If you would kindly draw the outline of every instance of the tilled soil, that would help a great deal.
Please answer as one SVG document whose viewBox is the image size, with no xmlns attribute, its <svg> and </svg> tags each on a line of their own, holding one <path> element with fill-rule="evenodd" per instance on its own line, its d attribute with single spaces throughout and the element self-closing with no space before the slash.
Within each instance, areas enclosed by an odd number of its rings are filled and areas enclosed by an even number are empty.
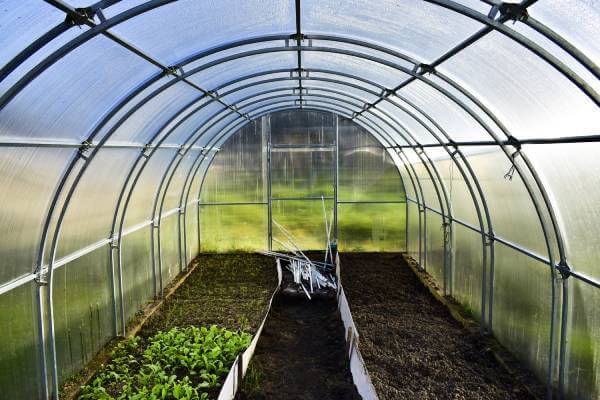
<svg viewBox="0 0 600 400">
<path fill-rule="evenodd" d="M 453 319 L 446 308 L 434 298 L 418 279 L 399 254 L 352 253 L 341 255 L 342 282 L 360 338 L 359 347 L 380 400 L 405 399 L 503 399 L 535 399 L 534 395 L 530 392 L 500 365 L 488 347 L 489 339 L 482 338 L 478 333 L 465 328 Z M 520 371 L 519 375 L 529 377 L 536 397 L 543 398 L 541 387 L 529 373 Z"/>
<path fill-rule="evenodd" d="M 265 316 L 270 298 L 277 285 L 277 277 L 274 258 L 257 254 L 200 254 L 195 261 L 199 264 L 185 281 L 150 318 L 139 332 L 142 337 L 148 337 L 161 330 L 167 330 L 174 327 L 197 326 L 208 326 L 213 324 L 233 330 L 241 329 L 254 334 Z"/>
<path fill-rule="evenodd" d="M 344 329 L 337 308 L 335 297 L 308 299 L 302 295 L 289 296 L 284 289 L 275 299 L 243 385 L 236 397 L 237 400 L 357 400 L 361 399 L 352 381 L 345 355 Z"/>
</svg>

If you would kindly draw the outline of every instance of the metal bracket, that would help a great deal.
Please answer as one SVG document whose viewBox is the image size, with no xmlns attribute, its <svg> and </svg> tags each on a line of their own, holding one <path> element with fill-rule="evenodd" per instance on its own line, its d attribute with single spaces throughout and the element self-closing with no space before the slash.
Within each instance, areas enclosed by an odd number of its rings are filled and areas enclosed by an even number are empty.
<svg viewBox="0 0 600 400">
<path fill-rule="evenodd" d="M 186 145 L 181 145 L 178 150 L 178 152 L 177 150 L 178 155 L 183 157 L 185 155 Z"/>
<path fill-rule="evenodd" d="M 510 134 L 507 138 L 506 144 L 511 146 L 515 148 L 517 151 L 517 152 L 521 150 L 521 143 L 518 139 L 511 135 Z"/>
<path fill-rule="evenodd" d="M 177 77 L 178 76 L 177 74 L 179 67 L 177 66 L 167 66 L 163 71 L 163 75 L 165 76 L 169 76 L 169 75 Z"/>
<path fill-rule="evenodd" d="M 290 34 L 290 39 L 299 42 L 300 40 L 300 42 L 305 40 L 305 35 L 301 33 L 296 33 L 291 35 Z"/>
<path fill-rule="evenodd" d="M 88 160 L 88 158 L 85 154 L 90 148 L 92 145 L 92 143 L 86 140 L 82 142 L 78 149 L 78 155 L 86 161 Z"/>
<path fill-rule="evenodd" d="M 500 13 L 500 18 L 508 20 L 512 20 L 513 22 L 520 21 L 525 21 L 529 17 L 528 12 L 526 8 L 517 3 L 503 3 L 498 6 L 498 10 Z"/>
<path fill-rule="evenodd" d="M 47 286 L 48 284 L 47 278 L 48 270 L 43 268 L 39 268 L 35 273 L 35 278 L 34 280 L 38 286 Z"/>
<path fill-rule="evenodd" d="M 85 8 L 75 8 L 73 12 L 68 13 L 64 21 L 68 24 L 76 26 L 88 25 L 93 19 L 96 12 L 93 8 L 89 7 Z"/>
<path fill-rule="evenodd" d="M 141 156 L 147 159 L 151 156 L 148 154 L 148 150 L 150 150 L 152 146 L 151 143 L 146 143 L 142 149 L 141 152 Z"/>
<path fill-rule="evenodd" d="M 118 236 L 113 236 L 110 240 L 110 248 L 113 249 L 117 249 L 119 248 L 118 241 L 119 243 L 119 239 Z"/>
<path fill-rule="evenodd" d="M 560 274 L 562 279 L 564 280 L 568 279 L 571 275 L 571 269 L 567 263 L 561 261 L 556 267 Z"/>
<path fill-rule="evenodd" d="M 420 63 L 415 65 L 413 69 L 413 72 L 418 74 L 421 75 L 427 74 L 431 74 L 435 73 L 435 68 L 428 64 Z"/>
</svg>

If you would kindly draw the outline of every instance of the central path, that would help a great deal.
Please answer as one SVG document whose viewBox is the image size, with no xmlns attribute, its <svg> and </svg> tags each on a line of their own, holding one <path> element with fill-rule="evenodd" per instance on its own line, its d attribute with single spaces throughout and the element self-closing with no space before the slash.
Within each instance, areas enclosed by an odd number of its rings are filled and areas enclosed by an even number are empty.
<svg viewBox="0 0 600 400">
<path fill-rule="evenodd" d="M 344 329 L 338 312 L 335 298 L 324 298 L 309 300 L 304 296 L 279 294 L 274 301 L 272 309 L 267 320 L 244 384 L 236 398 L 240 400 L 279 399 L 327 400 L 360 399 L 352 380 L 345 356 Z"/>
</svg>

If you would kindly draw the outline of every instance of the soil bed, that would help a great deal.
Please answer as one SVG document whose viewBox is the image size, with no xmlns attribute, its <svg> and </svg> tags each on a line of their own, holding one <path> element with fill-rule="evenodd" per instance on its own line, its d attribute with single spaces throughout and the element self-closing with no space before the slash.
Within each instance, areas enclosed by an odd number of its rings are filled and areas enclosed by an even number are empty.
<svg viewBox="0 0 600 400">
<path fill-rule="evenodd" d="M 474 329 L 467 329 L 452 318 L 446 307 L 436 300 L 421 282 L 399 254 L 352 253 L 341 255 L 342 282 L 360 338 L 359 347 L 380 400 L 403 399 L 531 399 L 537 398 L 521 383 L 527 378 L 529 389 L 533 388 L 535 396 L 544 398 L 543 389 L 531 374 L 518 365 L 512 375 L 500 365 L 490 350 L 490 338 L 482 338 Z M 518 363 L 510 359 L 511 370 Z M 502 358 L 506 360 L 507 355 L 502 353 Z"/>
<path fill-rule="evenodd" d="M 294 400 L 347 400 L 360 399 L 352 380 L 347 363 L 345 352 L 344 329 L 337 308 L 337 304 L 334 296 L 314 296 L 312 301 L 299 292 L 291 294 L 285 288 L 276 296 L 242 387 L 237 393 L 236 400 L 275 400 L 279 399 Z M 284 282 L 291 278 L 284 272 Z"/>
<path fill-rule="evenodd" d="M 149 343 L 150 338 L 160 331 L 166 332 L 175 327 L 184 328 L 192 326 L 197 327 L 208 327 L 213 324 L 234 331 L 238 330 L 255 334 L 267 311 L 270 298 L 277 285 L 277 275 L 273 258 L 256 254 L 202 254 L 193 261 L 197 266 L 184 281 L 147 320 L 137 334 L 140 344 L 128 352 L 142 363 L 143 357 L 143 350 Z M 219 389 L 209 391 L 209 398 L 216 398 Z M 110 349 L 106 349 L 97 356 L 101 357 Z M 115 348 L 119 341 L 108 346 Z M 197 377 L 192 377 L 192 382 L 196 383 Z M 90 365 L 99 364 L 92 361 Z M 115 396 L 119 393 L 109 393 Z M 94 381 L 96 374 L 90 381 Z M 107 359 L 99 362 L 105 363 Z"/>
</svg>

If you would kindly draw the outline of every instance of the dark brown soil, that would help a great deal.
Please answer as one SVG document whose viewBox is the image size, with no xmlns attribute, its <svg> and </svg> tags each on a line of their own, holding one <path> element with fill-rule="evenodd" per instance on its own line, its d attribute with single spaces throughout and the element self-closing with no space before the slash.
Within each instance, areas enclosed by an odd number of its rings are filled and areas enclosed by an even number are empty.
<svg viewBox="0 0 600 400">
<path fill-rule="evenodd" d="M 148 337 L 160 330 L 167 330 L 176 326 L 208 326 L 213 324 L 233 330 L 241 329 L 254 334 L 265 316 L 270 298 L 277 285 L 277 275 L 273 258 L 256 254 L 201 254 L 195 261 L 199 265 L 177 290 L 147 322 L 140 331 L 141 337 Z"/>
<path fill-rule="evenodd" d="M 360 337 L 359 347 L 380 400 L 403 399 L 531 399 L 535 398 L 530 392 L 499 364 L 489 346 L 490 339 L 483 338 L 476 332 L 465 328 L 453 319 L 446 308 L 432 296 L 399 254 L 352 253 L 341 255 L 342 281 Z M 534 390 L 540 390 L 539 384 L 531 377 Z M 540 391 L 536 396 L 543 398 L 544 393 Z"/>
<path fill-rule="evenodd" d="M 275 300 L 259 341 L 243 386 L 236 396 L 236 400 L 330 400 L 360 399 L 352 381 L 345 355 L 344 329 L 337 308 L 335 297 L 320 297 L 309 300 L 303 296 L 279 294 Z"/>
</svg>

